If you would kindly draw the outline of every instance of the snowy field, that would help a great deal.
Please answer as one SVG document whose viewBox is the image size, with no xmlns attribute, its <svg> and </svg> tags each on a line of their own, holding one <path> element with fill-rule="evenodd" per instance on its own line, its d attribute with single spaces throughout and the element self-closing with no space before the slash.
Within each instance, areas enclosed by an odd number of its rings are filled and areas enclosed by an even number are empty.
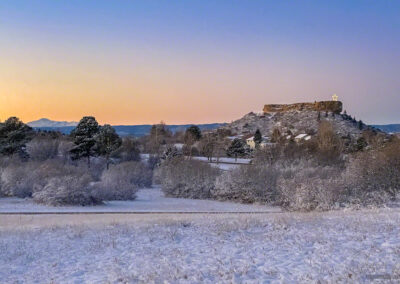
<svg viewBox="0 0 400 284">
<path fill-rule="evenodd" d="M 48 215 L 30 216 L 0 215 L 0 283 L 244 283 L 338 283 L 369 283 L 375 280 L 379 283 L 400 283 L 400 212 L 387 209 L 375 211 L 341 211 L 322 213 L 292 213 L 253 215 L 123 215 L 119 216 L 101 215 Z M 74 220 L 72 225 L 65 225 L 68 219 Z"/>
<path fill-rule="evenodd" d="M 217 162 L 221 163 L 238 164 L 249 164 L 251 161 L 251 159 L 240 158 L 234 159 L 236 158 L 229 158 L 225 157 L 217 158 L 213 157 L 211 161 L 213 163 L 217 163 Z M 208 158 L 206 157 L 200 157 L 194 156 L 196 157 L 192 157 L 192 159 L 197 160 L 208 162 L 209 162 Z"/>
<path fill-rule="evenodd" d="M 272 207 L 257 205 L 250 205 L 227 202 L 223 202 L 208 200 L 199 200 L 175 198 L 166 198 L 158 187 L 148 189 L 143 189 L 138 192 L 136 201 L 111 201 L 107 202 L 103 205 L 95 206 L 70 206 L 56 207 L 40 205 L 35 203 L 30 199 L 12 198 L 0 198 L 0 213 L 23 212 L 262 212 L 276 212 L 281 210 L 276 207 Z"/>
</svg>

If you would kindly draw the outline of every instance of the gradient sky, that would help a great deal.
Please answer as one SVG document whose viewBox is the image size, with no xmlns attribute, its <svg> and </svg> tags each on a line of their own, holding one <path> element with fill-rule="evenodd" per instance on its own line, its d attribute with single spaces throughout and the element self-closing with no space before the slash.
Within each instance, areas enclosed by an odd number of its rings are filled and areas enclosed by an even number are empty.
<svg viewBox="0 0 400 284">
<path fill-rule="evenodd" d="M 100 123 L 123 124 L 140 124 L 155 123 L 163 120 L 167 123 L 194 123 L 229 122 L 251 111 L 260 111 L 265 103 L 287 103 L 330 99 L 335 92 L 343 102 L 348 113 L 367 123 L 400 123 L 400 1 L 322 1 L 132 1 L 2 1 L 0 3 L 0 120 L 16 115 L 26 122 L 44 117 L 56 120 L 78 120 L 85 115 L 94 115 Z"/>
</svg>

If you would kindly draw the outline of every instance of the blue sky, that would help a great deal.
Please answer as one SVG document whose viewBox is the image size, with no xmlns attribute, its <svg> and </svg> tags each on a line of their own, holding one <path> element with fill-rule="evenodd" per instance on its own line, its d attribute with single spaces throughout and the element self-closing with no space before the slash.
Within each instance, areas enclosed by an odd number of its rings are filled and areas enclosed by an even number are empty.
<svg viewBox="0 0 400 284">
<path fill-rule="evenodd" d="M 400 2 L 396 1 L 0 1 L 0 57 L 3 63 L 0 67 L 0 118 L 10 115 L 16 115 L 27 121 L 47 115 L 54 119 L 77 120 L 81 115 L 94 114 L 101 121 L 115 124 L 124 123 L 153 123 L 162 119 L 169 123 L 230 121 L 250 111 L 261 110 L 264 103 L 285 103 L 328 99 L 336 92 L 349 113 L 369 123 L 399 123 L 400 91 Z"/>
</svg>

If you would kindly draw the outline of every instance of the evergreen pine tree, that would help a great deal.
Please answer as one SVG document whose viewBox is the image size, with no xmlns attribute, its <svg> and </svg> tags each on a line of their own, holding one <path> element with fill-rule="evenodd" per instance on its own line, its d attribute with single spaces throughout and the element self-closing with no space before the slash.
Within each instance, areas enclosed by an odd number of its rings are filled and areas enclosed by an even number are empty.
<svg viewBox="0 0 400 284">
<path fill-rule="evenodd" d="M 111 153 L 118 149 L 121 145 L 122 141 L 118 134 L 116 132 L 114 128 L 107 124 L 103 125 L 105 126 L 100 127 L 99 131 L 96 135 L 95 137 L 96 143 L 96 151 L 98 154 L 106 157 L 106 167 L 108 170 L 109 166 L 109 160 Z"/>
<path fill-rule="evenodd" d="M 259 129 L 257 129 L 254 135 L 254 138 L 253 138 L 256 145 L 256 146 L 260 146 L 259 145 L 262 141 L 262 135 Z"/>
<path fill-rule="evenodd" d="M 359 120 L 358 122 L 358 126 L 359 130 L 362 130 L 363 128 L 363 124 L 362 120 Z"/>
<path fill-rule="evenodd" d="M 84 157 L 87 158 L 88 167 L 90 167 L 90 157 L 96 154 L 95 148 L 96 144 L 96 136 L 99 131 L 99 126 L 95 118 L 91 116 L 87 116 L 82 118 L 76 127 L 71 133 L 71 137 L 73 137 L 75 146 L 71 149 L 72 159 L 79 159 Z"/>
<path fill-rule="evenodd" d="M 202 136 L 201 131 L 199 127 L 195 125 L 191 125 L 185 132 L 185 139 L 187 136 L 191 136 L 192 139 L 196 141 L 200 140 Z"/>
<path fill-rule="evenodd" d="M 32 139 L 34 132 L 31 127 L 25 124 L 16 117 L 9 117 L 4 123 L 0 123 L 0 153 L 4 155 L 9 155 L 18 154 L 22 157 L 28 156 L 27 155 L 25 148 L 26 143 Z"/>
<path fill-rule="evenodd" d="M 245 155 L 246 154 L 245 143 L 240 139 L 237 138 L 233 140 L 231 144 L 227 150 L 227 156 L 230 157 L 235 157 L 235 160 L 237 160 L 237 157 L 241 157 Z"/>
</svg>

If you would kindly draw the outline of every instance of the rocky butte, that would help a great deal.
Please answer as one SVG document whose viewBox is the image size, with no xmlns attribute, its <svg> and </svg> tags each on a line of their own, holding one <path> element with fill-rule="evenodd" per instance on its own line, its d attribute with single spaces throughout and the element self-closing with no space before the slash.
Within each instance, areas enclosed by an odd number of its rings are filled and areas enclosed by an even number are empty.
<svg viewBox="0 0 400 284">
<path fill-rule="evenodd" d="M 337 114 L 341 114 L 343 104 L 339 101 L 318 101 L 320 102 L 309 103 L 305 103 L 283 104 L 268 104 L 264 105 L 263 111 L 264 113 L 279 112 L 283 112 L 296 110 L 301 111 L 314 111 L 329 112 Z"/>
<path fill-rule="evenodd" d="M 266 104 L 263 108 L 263 112 L 259 113 L 250 112 L 241 118 L 226 125 L 220 128 L 228 130 L 234 135 L 253 135 L 257 129 L 261 131 L 261 134 L 271 138 L 275 129 L 279 130 L 282 136 L 286 137 L 295 137 L 301 134 L 306 134 L 312 137 L 317 133 L 321 122 L 325 121 L 330 123 L 333 127 L 338 136 L 355 141 L 361 136 L 364 130 L 371 128 L 360 121 L 357 121 L 349 115 L 342 113 L 343 105 L 341 101 L 317 101 L 313 103 L 307 102 L 288 104 Z"/>
</svg>

